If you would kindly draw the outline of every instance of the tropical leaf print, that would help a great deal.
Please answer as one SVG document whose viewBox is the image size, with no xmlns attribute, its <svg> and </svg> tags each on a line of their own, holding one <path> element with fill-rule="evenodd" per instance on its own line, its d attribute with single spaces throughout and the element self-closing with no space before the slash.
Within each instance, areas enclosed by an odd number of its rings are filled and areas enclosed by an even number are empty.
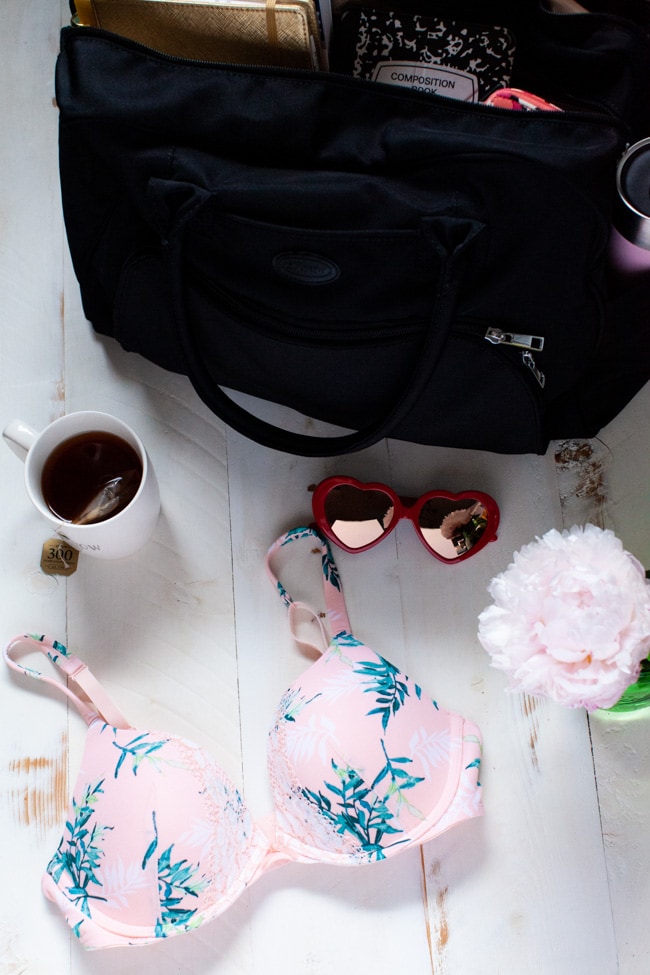
<svg viewBox="0 0 650 975">
<path fill-rule="evenodd" d="M 90 900 L 106 901 L 106 897 L 88 892 L 89 885 L 103 887 L 98 875 L 100 862 L 103 852 L 100 844 L 104 833 L 114 827 L 94 823 L 91 827 L 90 822 L 95 812 L 94 807 L 100 794 L 103 794 L 103 779 L 93 785 L 88 785 L 79 804 L 73 799 L 73 814 L 72 821 L 66 821 L 66 832 L 47 868 L 55 883 L 58 883 L 65 872 L 72 882 L 67 888 L 69 898 L 82 912 L 91 918 Z"/>
<path fill-rule="evenodd" d="M 323 575 L 337 590 L 341 590 L 340 578 L 337 567 L 334 561 L 329 543 L 316 529 L 307 527 L 298 527 L 287 531 L 281 544 L 283 546 L 297 540 L 308 538 L 312 538 L 318 541 L 322 547 L 323 553 L 321 559 Z"/>
<path fill-rule="evenodd" d="M 52 649 L 46 650 L 47 656 L 55 664 L 59 656 L 69 657 L 70 654 L 66 647 L 57 640 L 52 640 Z M 45 635 L 31 634 L 26 634 L 27 638 L 43 643 L 45 639 Z M 22 669 L 34 676 L 42 677 L 41 673 L 28 667 Z"/>
<path fill-rule="evenodd" d="M 311 714 L 308 720 L 295 725 L 287 737 L 286 746 L 289 758 L 294 762 L 309 761 L 317 754 L 322 763 L 325 764 L 328 756 L 339 747 L 336 735 L 336 724 L 325 715 Z"/>
<path fill-rule="evenodd" d="M 477 758 L 472 761 L 465 766 L 466 771 L 470 769 L 475 768 L 479 770 L 481 765 L 481 759 L 477 757 Z M 477 777 L 476 785 L 479 789 L 481 787 L 481 783 Z M 478 770 L 476 775 L 478 776 Z"/>
<path fill-rule="evenodd" d="M 309 537 L 313 537 L 316 533 L 313 529 L 303 526 L 297 527 L 287 531 L 281 543 L 281 547 L 294 541 Z"/>
<path fill-rule="evenodd" d="M 156 925 L 156 937 L 166 937 L 175 927 L 182 926 L 186 928 L 199 921 L 196 908 L 181 907 L 184 897 L 198 897 L 199 892 L 205 888 L 207 882 L 203 879 L 194 879 L 200 865 L 193 866 L 184 859 L 172 863 L 173 843 L 161 855 L 158 860 L 158 878 L 159 900 L 161 913 Z"/>
<path fill-rule="evenodd" d="M 130 898 L 139 891 L 147 888 L 149 882 L 141 870 L 141 866 L 138 862 L 125 864 L 121 858 L 117 858 L 110 863 L 106 860 L 102 866 L 103 893 L 108 906 L 115 907 L 115 906 L 128 907 Z"/>
<path fill-rule="evenodd" d="M 481 748 L 482 744 L 481 740 L 479 736 L 475 734 L 468 734 L 463 736 L 463 742 L 470 742 L 477 745 Z"/>
<path fill-rule="evenodd" d="M 118 777 L 120 769 L 129 756 L 131 762 L 131 770 L 135 776 L 143 760 L 147 760 L 155 764 L 156 754 L 170 739 L 155 739 L 146 733 L 138 735 L 125 745 L 121 745 L 118 741 L 113 741 L 113 745 L 120 753 L 114 772 L 114 778 Z"/>
<path fill-rule="evenodd" d="M 387 763 L 374 779 L 371 788 L 375 789 L 379 783 L 387 779 L 390 783 L 386 795 L 386 799 L 397 798 L 398 808 L 402 805 L 406 805 L 410 813 L 423 820 L 424 816 L 416 807 L 412 805 L 404 794 L 406 790 L 411 789 L 423 781 L 423 777 L 410 775 L 403 766 L 412 763 L 413 759 L 405 756 L 389 758 L 384 742 L 382 739 L 381 744 Z"/>
<path fill-rule="evenodd" d="M 471 763 L 462 773 L 459 780 L 456 792 L 451 803 L 437 824 L 437 833 L 441 832 L 463 819 L 469 819 L 482 814 L 482 790 L 479 783 L 476 779 L 476 773 L 467 771 L 475 764 Z"/>
<path fill-rule="evenodd" d="M 155 937 L 164 939 L 177 927 L 187 928 L 201 921 L 196 917 L 198 908 L 188 908 L 182 905 L 185 897 L 196 897 L 207 886 L 204 878 L 196 878 L 200 864 L 192 865 L 185 859 L 172 862 L 173 843 L 167 848 L 157 859 L 157 873 L 160 913 L 155 926 Z M 154 836 L 143 856 L 142 865 L 143 871 L 157 850 L 159 840 L 155 810 L 152 815 Z"/>
<path fill-rule="evenodd" d="M 339 767 L 332 759 L 332 766 L 337 777 L 337 783 L 325 783 L 325 787 L 336 797 L 335 803 L 321 791 L 316 792 L 303 788 L 302 793 L 307 800 L 318 808 L 320 812 L 335 828 L 337 832 L 350 834 L 358 841 L 360 848 L 367 856 L 369 860 L 379 860 L 385 858 L 382 841 L 385 835 L 399 833 L 399 829 L 393 826 L 390 821 L 395 817 L 379 797 L 371 797 L 371 790 L 357 771 L 349 767 Z"/>
<path fill-rule="evenodd" d="M 398 803 L 406 801 L 402 793 L 418 784 L 423 779 L 409 774 L 400 766 L 412 761 L 406 757 L 389 758 L 382 741 L 386 764 L 369 786 L 359 772 L 350 766 L 338 766 L 332 758 L 331 764 L 336 776 L 336 782 L 324 782 L 325 788 L 334 797 L 334 801 L 321 790 L 317 792 L 305 788 L 301 790 L 303 795 L 340 834 L 345 833 L 354 837 L 369 860 L 385 859 L 384 849 L 409 841 L 405 839 L 396 840 L 386 843 L 385 838 L 403 832 L 388 804 L 397 797 Z M 387 787 L 382 794 L 376 791 L 376 786 L 387 779 Z"/>
<path fill-rule="evenodd" d="M 296 717 L 312 702 L 322 696 L 322 692 L 319 692 L 307 699 L 302 693 L 301 688 L 289 689 L 283 697 L 279 709 L 284 720 L 291 722 L 295 722 Z"/>
<path fill-rule="evenodd" d="M 330 546 L 325 540 L 321 538 L 323 545 L 323 552 L 321 561 L 324 578 L 336 589 L 341 591 L 341 584 L 339 572 L 333 558 Z"/>
<path fill-rule="evenodd" d="M 448 728 L 428 732 L 426 728 L 420 727 L 411 737 L 409 744 L 410 753 L 423 767 L 427 773 L 444 765 L 448 762 L 452 749 L 458 747 L 458 743 L 453 741 Z"/>
<path fill-rule="evenodd" d="M 361 647 L 365 645 L 350 633 L 344 630 L 338 633 L 334 636 L 333 641 L 339 648 L 344 646 L 351 647 Z"/>
<path fill-rule="evenodd" d="M 338 657 L 344 663 L 353 669 L 355 663 L 349 656 L 344 653 L 343 648 L 362 647 L 364 645 L 347 631 L 343 630 L 336 634 L 333 638 L 327 655 L 327 659 Z M 356 685 L 356 678 L 353 683 Z"/>
<path fill-rule="evenodd" d="M 33 667 L 23 664 L 19 665 L 24 673 L 40 681 L 44 680 L 44 675 Z"/>
<path fill-rule="evenodd" d="M 468 742 L 477 745 L 480 753 L 482 747 L 482 743 L 480 737 L 475 734 L 468 734 L 463 736 L 463 742 Z M 481 763 L 480 755 L 466 766 L 466 770 L 476 767 L 478 769 L 480 769 Z M 477 787 L 481 788 L 481 782 L 477 779 L 476 783 Z"/>
<path fill-rule="evenodd" d="M 349 663 L 349 666 L 344 668 L 338 668 L 331 674 L 326 674 L 323 686 L 324 688 L 322 694 L 325 701 L 329 703 L 358 692 L 359 688 L 359 683 L 357 678 L 352 669 L 352 661 L 346 661 L 344 657 L 344 662 Z"/>
<path fill-rule="evenodd" d="M 200 819 L 194 818 L 189 824 L 189 828 L 179 835 L 178 842 L 182 843 L 184 847 L 188 846 L 201 851 L 202 855 L 208 855 L 214 832 L 214 824 L 206 819 Z"/>
<path fill-rule="evenodd" d="M 283 584 L 278 580 L 276 584 L 277 590 L 284 605 L 288 607 L 293 601 L 290 596 Z"/>
<path fill-rule="evenodd" d="M 59 656 L 67 657 L 70 655 L 68 650 L 63 644 L 56 640 L 52 640 L 52 651 L 48 650 L 47 655 L 53 663 L 56 663 Z"/>
<path fill-rule="evenodd" d="M 355 667 L 355 673 L 362 675 L 368 679 L 362 682 L 368 685 L 363 693 L 374 693 L 376 706 L 367 712 L 368 715 L 377 714 L 381 715 L 383 731 L 386 731 L 390 718 L 398 712 L 409 692 L 408 687 L 400 671 L 396 667 L 379 655 L 376 661 L 360 661 Z"/>
</svg>

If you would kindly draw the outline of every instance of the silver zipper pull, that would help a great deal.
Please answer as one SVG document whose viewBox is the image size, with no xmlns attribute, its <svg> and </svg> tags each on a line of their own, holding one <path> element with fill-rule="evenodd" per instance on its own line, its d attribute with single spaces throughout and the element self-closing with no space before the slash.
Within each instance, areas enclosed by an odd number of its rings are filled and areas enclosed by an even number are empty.
<svg viewBox="0 0 650 975">
<path fill-rule="evenodd" d="M 537 368 L 536 364 L 531 352 L 525 350 L 522 354 L 522 360 L 526 366 L 530 369 L 541 388 L 544 388 L 545 384 L 545 376 L 543 372 Z"/>
<path fill-rule="evenodd" d="M 486 332 L 484 338 L 488 341 L 495 345 L 504 344 L 516 347 L 538 351 L 542 351 L 544 346 L 544 337 L 527 334 L 507 332 L 495 327 L 489 327 Z"/>
</svg>

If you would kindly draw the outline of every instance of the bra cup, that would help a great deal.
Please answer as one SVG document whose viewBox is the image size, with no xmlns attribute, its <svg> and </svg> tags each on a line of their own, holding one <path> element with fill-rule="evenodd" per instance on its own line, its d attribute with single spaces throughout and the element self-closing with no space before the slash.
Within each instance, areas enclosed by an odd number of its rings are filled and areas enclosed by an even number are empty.
<svg viewBox="0 0 650 975">
<path fill-rule="evenodd" d="M 467 730 L 462 718 L 439 707 L 422 689 L 381 656 L 346 633 L 337 635 L 327 652 L 284 694 L 271 734 L 269 761 L 279 831 L 297 859 L 354 862 L 382 859 L 399 851 L 410 842 L 422 842 L 438 832 L 437 825 L 481 814 L 477 779 L 481 743 L 474 725 Z M 454 811 L 455 796 L 463 794 L 462 804 Z"/>
<path fill-rule="evenodd" d="M 132 729 L 116 729 L 97 721 L 89 729 L 85 750 L 62 840 L 46 871 L 58 889 L 57 901 L 64 895 L 74 916 L 67 918 L 83 942 L 85 921 L 115 933 L 117 944 L 170 936 L 191 929 L 226 909 L 239 895 L 266 852 L 266 842 L 256 830 L 238 792 L 213 759 L 201 748 L 183 739 Z"/>
</svg>

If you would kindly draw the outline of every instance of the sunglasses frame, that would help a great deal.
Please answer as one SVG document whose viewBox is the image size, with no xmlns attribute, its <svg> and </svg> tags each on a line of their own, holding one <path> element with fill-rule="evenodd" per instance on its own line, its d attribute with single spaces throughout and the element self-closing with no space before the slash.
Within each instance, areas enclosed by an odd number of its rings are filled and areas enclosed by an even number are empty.
<svg viewBox="0 0 650 975">
<path fill-rule="evenodd" d="M 500 513 L 497 503 L 491 496 L 479 491 L 464 491 L 457 493 L 440 490 L 429 491 L 417 498 L 412 498 L 398 495 L 388 486 L 380 482 L 363 482 L 351 477 L 341 475 L 325 478 L 314 488 L 312 496 L 312 508 L 317 529 L 338 547 L 352 554 L 357 554 L 367 550 L 382 542 L 394 529 L 399 522 L 406 519 L 411 522 L 420 541 L 431 556 L 446 564 L 457 564 L 476 554 L 490 542 L 496 540 L 500 517 Z M 332 490 L 340 486 L 348 486 L 364 491 L 376 491 L 384 493 L 393 503 L 395 513 L 389 525 L 379 537 L 362 546 L 352 548 L 338 539 L 332 531 L 326 516 L 325 507 L 327 497 Z M 481 503 L 487 512 L 487 525 L 479 540 L 466 552 L 454 558 L 448 558 L 438 553 L 426 542 L 419 525 L 419 516 L 424 505 L 432 498 L 441 498 L 453 501 L 472 499 Z"/>
</svg>

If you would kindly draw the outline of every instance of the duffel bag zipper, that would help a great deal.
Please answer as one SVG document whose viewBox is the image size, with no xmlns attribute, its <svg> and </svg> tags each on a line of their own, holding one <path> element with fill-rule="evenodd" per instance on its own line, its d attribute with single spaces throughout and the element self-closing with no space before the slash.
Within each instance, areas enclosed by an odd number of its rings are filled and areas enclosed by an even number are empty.
<svg viewBox="0 0 650 975">
<path fill-rule="evenodd" d="M 371 90 L 384 87 L 391 96 L 407 99 L 431 99 L 430 94 L 323 69 L 313 69 L 230 62 L 219 62 L 200 59 L 189 59 L 163 52 L 127 37 L 100 28 L 78 24 L 72 16 L 69 27 L 63 29 L 79 33 L 83 32 L 100 37 L 107 37 L 127 48 L 174 63 L 180 63 L 210 68 L 242 70 L 255 74 L 282 76 L 318 76 L 335 80 L 340 84 L 354 86 L 366 86 Z M 609 107 L 598 103 L 597 107 L 590 104 L 588 109 L 566 109 L 560 112 L 525 112 L 527 122 L 533 119 L 543 125 L 548 120 L 562 124 L 572 124 L 576 122 L 592 122 L 617 127 L 630 137 L 630 126 Z M 501 114 L 521 120 L 520 114 L 509 109 L 477 102 L 469 103 L 439 95 L 435 100 L 452 113 L 469 109 L 474 113 Z"/>
<path fill-rule="evenodd" d="M 378 341 L 382 342 L 398 341 L 421 334 L 426 325 L 424 321 L 410 323 L 345 327 L 338 327 L 324 322 L 322 328 L 307 329 L 303 326 L 290 324 L 285 320 L 275 319 L 266 312 L 262 313 L 248 302 L 235 299 L 209 281 L 199 271 L 194 273 L 212 293 L 217 295 L 225 308 L 236 315 L 244 327 L 280 340 L 299 341 L 304 344 L 322 345 L 344 342 L 353 346 L 359 342 Z M 532 352 L 544 350 L 544 336 L 507 331 L 494 326 L 480 326 L 461 321 L 453 323 L 451 330 L 487 340 L 492 345 L 512 347 L 521 351 L 521 361 L 526 370 L 531 373 L 540 389 L 545 387 L 545 374 L 538 368 Z M 243 311 L 246 317 L 245 322 L 240 318 Z"/>
<path fill-rule="evenodd" d="M 546 380 L 545 375 L 537 366 L 531 352 L 527 351 L 523 351 L 521 355 L 522 361 L 527 368 L 532 372 L 532 374 L 541 388 L 544 388 Z"/>
<path fill-rule="evenodd" d="M 488 327 L 483 337 L 491 343 L 497 345 L 503 344 L 525 349 L 529 350 L 542 351 L 544 346 L 544 337 L 542 336 L 521 333 L 509 332 L 496 327 Z"/>
<path fill-rule="evenodd" d="M 505 345 L 521 349 L 521 359 L 523 363 L 530 371 L 541 388 L 545 386 L 545 375 L 537 366 L 532 351 L 542 351 L 544 347 L 544 336 L 521 333 L 508 332 L 496 327 L 488 327 L 483 337 L 493 345 Z"/>
<path fill-rule="evenodd" d="M 545 344 L 544 336 L 511 331 L 494 326 L 486 326 L 480 322 L 458 321 L 453 324 L 453 330 L 477 338 L 481 338 L 492 345 L 507 347 L 520 352 L 520 360 L 526 371 L 534 377 L 537 386 L 541 389 L 545 388 L 546 378 L 544 372 L 539 368 L 532 352 L 542 352 Z"/>
</svg>

